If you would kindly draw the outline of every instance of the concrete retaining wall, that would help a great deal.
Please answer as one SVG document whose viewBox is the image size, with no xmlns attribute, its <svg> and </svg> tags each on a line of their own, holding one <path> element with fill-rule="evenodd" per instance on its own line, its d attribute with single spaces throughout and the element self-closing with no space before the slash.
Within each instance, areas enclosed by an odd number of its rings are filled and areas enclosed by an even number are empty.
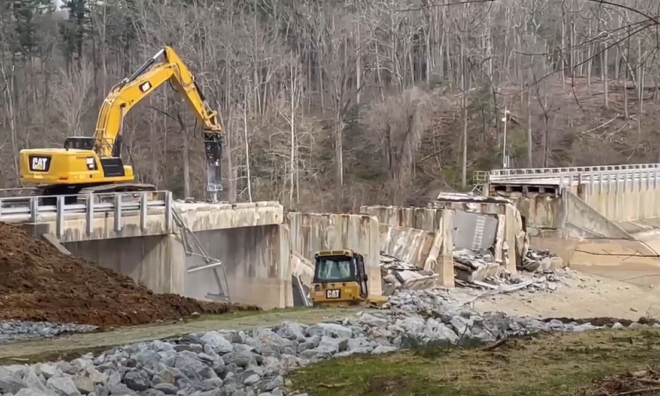
<svg viewBox="0 0 660 396">
<path fill-rule="evenodd" d="M 233 228 L 224 230 L 202 231 L 195 234 L 209 256 L 222 261 L 226 274 L 232 301 L 250 304 L 256 304 L 265 308 L 293 306 L 290 258 L 288 246 L 289 240 L 288 227 L 280 225 L 270 225 L 266 226 Z M 184 295 L 201 299 L 207 298 L 207 293 L 219 293 L 219 283 L 214 268 L 186 274 Z M 188 256 L 186 260 L 186 267 L 189 268 L 204 264 L 201 258 Z"/>
<path fill-rule="evenodd" d="M 394 227 L 402 227 L 413 228 L 428 231 L 435 231 L 439 229 L 442 219 L 442 210 L 425 208 L 413 207 L 379 206 L 361 206 L 360 212 L 374 217 L 378 219 L 379 223 Z"/>
<path fill-rule="evenodd" d="M 571 231 L 579 236 L 608 238 L 613 239 L 632 239 L 624 230 L 598 211 L 598 210 L 591 206 L 570 191 L 564 194 L 567 210 L 565 223 L 567 227 L 572 227 Z"/>
<path fill-rule="evenodd" d="M 316 251 L 327 249 L 351 249 L 364 255 L 366 269 L 369 279 L 369 290 L 371 294 L 380 295 L 382 290 L 379 258 L 380 254 L 379 235 L 379 223 L 375 217 L 364 215 L 329 214 L 288 213 L 285 218 L 290 230 L 290 249 L 298 253 L 309 260 L 313 260 Z"/>
<path fill-rule="evenodd" d="M 249 304 L 255 304 L 267 308 L 293 306 L 289 249 L 288 228 L 282 224 L 196 232 L 196 236 L 210 257 L 221 260 L 224 265 L 232 301 Z M 217 268 L 188 273 L 186 269 L 203 264 L 203 259 L 186 254 L 180 235 L 172 235 L 71 242 L 62 244 L 73 254 L 98 263 L 110 269 L 129 276 L 139 283 L 158 293 L 174 293 L 201 299 L 209 298 L 207 293 L 218 294 L 220 282 L 216 277 Z"/>
<path fill-rule="evenodd" d="M 165 235 L 163 236 L 148 236 L 136 238 L 125 238 L 72 242 L 65 242 L 61 244 L 74 255 L 100 264 L 116 272 L 129 276 L 139 283 L 158 293 L 183 293 L 185 277 L 184 254 L 182 246 L 176 243 L 175 235 Z"/>
<path fill-rule="evenodd" d="M 387 254 L 415 265 L 418 268 L 436 272 L 439 276 L 437 282 L 444 287 L 454 287 L 454 274 L 452 250 L 453 243 L 452 228 L 451 224 L 452 212 L 448 211 L 443 219 L 438 230 L 434 232 L 404 227 L 396 227 L 380 224 L 380 250 Z"/>
<path fill-rule="evenodd" d="M 608 219 L 615 222 L 633 221 L 660 217 L 660 181 L 653 179 L 638 179 L 629 181 L 614 178 L 600 183 L 586 181 L 582 186 L 580 196 L 586 203 Z"/>
<path fill-rule="evenodd" d="M 468 202 L 444 202 L 453 208 L 464 208 L 472 210 L 485 210 L 489 213 L 473 212 L 468 212 L 458 209 L 441 209 L 381 206 L 361 206 L 361 212 L 374 216 L 382 223 L 394 227 L 408 227 L 426 231 L 441 232 L 444 238 L 451 234 L 451 243 L 443 244 L 445 264 L 452 253 L 454 247 L 471 249 L 496 246 L 495 258 L 503 259 L 505 241 L 507 248 L 507 270 L 512 273 L 516 273 L 515 237 L 517 228 L 522 227 L 515 222 L 515 209 L 511 204 Z M 453 259 L 450 274 L 446 264 L 437 270 L 444 285 L 453 285 Z M 483 227 L 477 230 L 478 219 L 483 217 Z M 502 227 L 501 222 L 508 222 L 509 226 Z M 499 233 L 500 239 L 495 239 Z"/>
</svg>

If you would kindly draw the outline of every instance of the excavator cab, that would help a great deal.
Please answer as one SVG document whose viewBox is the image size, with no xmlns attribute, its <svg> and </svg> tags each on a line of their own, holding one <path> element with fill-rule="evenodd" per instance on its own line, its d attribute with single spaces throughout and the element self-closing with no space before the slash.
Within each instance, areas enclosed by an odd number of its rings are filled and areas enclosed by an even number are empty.
<svg viewBox="0 0 660 396">
<path fill-rule="evenodd" d="M 351 250 L 326 250 L 315 253 L 315 268 L 313 281 L 310 294 L 314 306 L 347 306 L 360 305 L 367 303 L 379 305 L 386 301 L 382 298 L 369 296 L 368 281 L 363 256 Z"/>
<path fill-rule="evenodd" d="M 94 146 L 94 141 L 95 141 L 94 137 L 78 136 L 72 136 L 74 137 L 69 137 L 65 139 L 64 144 L 64 148 L 68 150 L 68 149 L 89 150 L 93 150 Z"/>
</svg>

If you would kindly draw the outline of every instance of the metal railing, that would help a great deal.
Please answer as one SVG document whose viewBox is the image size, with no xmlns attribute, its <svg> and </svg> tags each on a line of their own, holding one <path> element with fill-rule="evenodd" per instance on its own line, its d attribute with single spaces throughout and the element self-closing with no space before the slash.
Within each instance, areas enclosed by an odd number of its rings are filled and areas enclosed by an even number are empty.
<svg viewBox="0 0 660 396">
<path fill-rule="evenodd" d="M 16 223 L 26 222 L 33 223 L 56 221 L 57 236 L 61 237 L 65 226 L 65 222 L 74 215 L 79 219 L 84 214 L 85 222 L 85 228 L 88 235 L 93 232 L 95 218 L 102 214 L 106 217 L 112 216 L 114 223 L 114 231 L 118 232 L 123 229 L 125 217 L 130 216 L 139 216 L 139 226 L 144 231 L 147 227 L 148 216 L 155 212 L 162 213 L 165 217 L 165 229 L 170 230 L 172 223 L 172 193 L 168 191 L 158 191 L 154 192 L 122 193 L 112 193 L 52 196 L 29 196 L 0 198 L 0 221 Z"/>
<path fill-rule="evenodd" d="M 582 182 L 588 180 L 595 183 L 620 181 L 626 180 L 655 179 L 660 172 L 660 164 L 655 163 L 651 164 L 612 165 L 598 166 L 567 167 L 549 168 L 536 168 L 502 169 L 487 171 L 476 171 L 473 176 L 476 183 L 496 182 L 527 182 L 531 181 L 546 182 L 554 184 L 565 184 L 573 181 Z"/>
</svg>

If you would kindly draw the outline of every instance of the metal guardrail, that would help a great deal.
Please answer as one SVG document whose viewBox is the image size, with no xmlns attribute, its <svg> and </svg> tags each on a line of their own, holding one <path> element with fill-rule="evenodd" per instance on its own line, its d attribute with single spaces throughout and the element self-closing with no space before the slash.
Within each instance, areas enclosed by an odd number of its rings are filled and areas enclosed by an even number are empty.
<svg viewBox="0 0 660 396">
<path fill-rule="evenodd" d="M 118 193 L 51 196 L 29 196 L 0 198 L 0 221 L 11 222 L 23 222 L 36 223 L 55 220 L 57 227 L 57 238 L 61 237 L 68 216 L 85 214 L 85 228 L 88 235 L 93 232 L 94 220 L 101 213 L 113 216 L 114 226 L 114 232 L 122 231 L 125 217 L 138 215 L 140 228 L 146 231 L 148 215 L 156 211 L 163 213 L 165 220 L 165 228 L 169 230 L 172 225 L 172 193 L 168 191 L 157 191 L 156 192 Z"/>
<path fill-rule="evenodd" d="M 485 171 L 475 171 L 473 177 L 475 182 L 479 183 L 494 182 L 545 182 L 549 184 L 567 184 L 575 181 L 579 183 L 589 181 L 596 183 L 603 182 L 611 182 L 624 180 L 628 181 L 642 179 L 657 179 L 660 172 L 660 163 L 647 164 L 615 165 L 572 167 L 504 169 Z"/>
</svg>

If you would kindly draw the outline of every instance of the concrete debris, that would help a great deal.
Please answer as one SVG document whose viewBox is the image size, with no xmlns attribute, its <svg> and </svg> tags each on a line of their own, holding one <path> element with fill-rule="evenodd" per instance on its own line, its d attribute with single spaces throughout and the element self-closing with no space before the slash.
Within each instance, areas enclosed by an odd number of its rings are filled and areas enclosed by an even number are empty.
<svg viewBox="0 0 660 396">
<path fill-rule="evenodd" d="M 454 250 L 453 254 L 455 274 L 455 279 L 470 283 L 477 281 L 482 282 L 489 278 L 498 276 L 503 271 L 503 267 L 496 262 L 492 254 L 488 251 L 478 252 L 465 249 Z"/>
<path fill-rule="evenodd" d="M 518 266 L 519 269 L 531 272 L 540 272 L 544 273 L 559 269 L 561 269 L 563 265 L 563 260 L 548 250 L 540 250 L 527 247 L 525 256 L 522 258 L 522 262 Z"/>
<path fill-rule="evenodd" d="M 495 292 L 487 295 L 512 292 L 523 289 L 531 292 L 542 291 L 555 291 L 561 284 L 561 279 L 571 275 L 567 272 L 556 268 L 556 260 L 562 260 L 553 255 L 549 251 L 528 249 L 525 259 L 526 264 L 525 268 L 520 268 L 521 272 L 513 276 L 504 270 L 504 267 L 496 262 L 493 256 L 489 251 L 477 252 L 465 249 L 460 249 L 453 252 L 456 282 L 457 286 L 491 290 Z M 532 268 L 536 270 L 527 272 L 526 268 Z"/>
<path fill-rule="evenodd" d="M 412 264 L 381 252 L 380 259 L 383 295 L 387 296 L 391 295 L 397 290 L 406 289 L 419 290 L 433 287 L 437 276 L 431 271 L 427 271 L 418 268 Z"/>
<path fill-rule="evenodd" d="M 90 353 L 72 361 L 49 362 L 32 365 L 0 366 L 0 394 L 57 396 L 100 395 L 255 395 L 268 396 L 297 394 L 290 390 L 291 384 L 283 378 L 286 373 L 324 359 L 362 354 L 377 355 L 428 344 L 441 345 L 492 342 L 509 336 L 551 331 L 576 332 L 608 327 L 613 324 L 620 328 L 622 323 L 600 324 L 569 322 L 557 320 L 542 321 L 531 317 L 509 317 L 502 313 L 478 313 L 471 309 L 455 304 L 448 290 L 398 290 L 390 299 L 385 310 L 362 312 L 356 317 L 310 325 L 287 321 L 278 327 L 247 330 L 222 330 L 186 335 L 180 338 L 139 343 L 109 350 L 96 356 Z"/>
</svg>

